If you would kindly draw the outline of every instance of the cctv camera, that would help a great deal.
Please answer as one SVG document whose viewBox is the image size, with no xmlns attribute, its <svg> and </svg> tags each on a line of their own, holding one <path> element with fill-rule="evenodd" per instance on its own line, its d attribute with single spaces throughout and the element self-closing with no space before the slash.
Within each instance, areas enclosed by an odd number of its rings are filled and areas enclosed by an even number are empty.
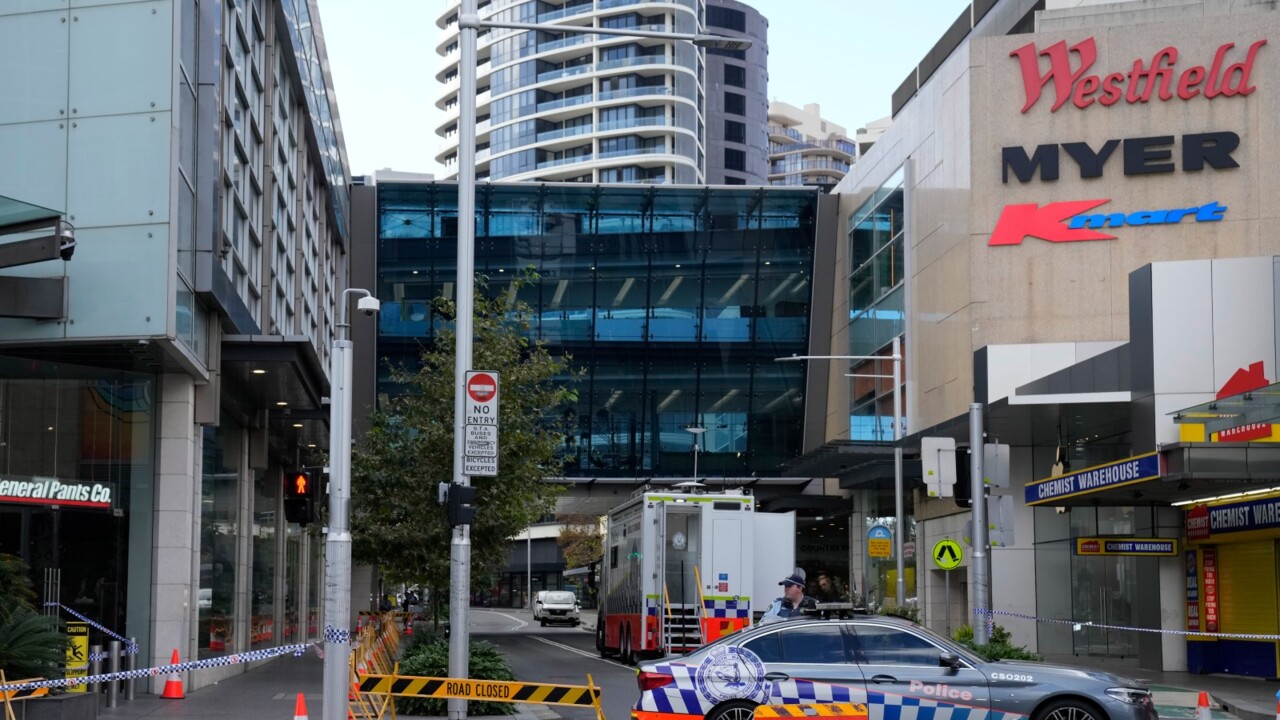
<svg viewBox="0 0 1280 720">
<path fill-rule="evenodd" d="M 380 311 L 380 301 L 376 298 L 371 296 L 361 297 L 357 304 L 357 309 L 367 317 L 371 317 L 376 313 Z"/>
</svg>

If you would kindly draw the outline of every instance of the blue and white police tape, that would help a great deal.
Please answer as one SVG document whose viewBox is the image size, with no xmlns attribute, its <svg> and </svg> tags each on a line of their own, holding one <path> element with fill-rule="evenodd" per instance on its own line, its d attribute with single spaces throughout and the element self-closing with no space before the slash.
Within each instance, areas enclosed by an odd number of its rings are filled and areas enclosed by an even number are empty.
<svg viewBox="0 0 1280 720">
<path fill-rule="evenodd" d="M 326 643 L 331 642 L 341 644 L 348 644 L 351 640 L 351 634 L 349 630 L 337 628 L 331 625 L 326 625 L 324 631 L 323 638 Z"/>
<path fill-rule="evenodd" d="M 57 607 L 107 635 L 121 641 L 124 645 L 123 654 L 129 655 L 138 654 L 138 645 L 129 639 L 120 635 L 73 609 L 56 602 L 46 602 L 45 607 Z M 103 660 L 109 655 L 104 652 L 91 654 L 89 660 Z"/>
<path fill-rule="evenodd" d="M 1040 622 L 1072 625 L 1076 631 L 1085 627 L 1112 630 L 1153 633 L 1159 634 L 1216 638 L 1272 641 L 1280 640 L 1280 635 L 1268 634 L 1228 633 L 1151 628 L 1144 628 L 1097 623 L 1090 621 L 1045 618 L 1021 613 L 993 610 L 976 609 L 974 615 L 988 615 L 988 622 L 994 622 L 994 616 L 999 615 Z"/>
<path fill-rule="evenodd" d="M 163 666 L 87 676 L 8 684 L 0 684 L 0 692 L 45 688 L 57 688 L 75 685 L 100 683 L 131 679 L 139 679 L 173 673 L 178 673 L 264 660 L 290 653 L 300 657 L 313 643 L 302 643 L 249 651 L 213 658 L 198 660 Z"/>
</svg>

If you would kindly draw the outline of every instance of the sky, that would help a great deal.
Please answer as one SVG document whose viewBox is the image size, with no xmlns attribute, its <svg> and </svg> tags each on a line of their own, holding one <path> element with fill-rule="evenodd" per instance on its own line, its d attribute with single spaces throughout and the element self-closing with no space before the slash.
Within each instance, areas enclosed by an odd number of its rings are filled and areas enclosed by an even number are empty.
<svg viewBox="0 0 1280 720">
<path fill-rule="evenodd" d="M 800 106 L 818 102 L 824 119 L 846 127 L 850 133 L 874 120 L 890 114 L 890 96 L 941 35 L 969 4 L 969 0 L 744 0 L 769 20 L 769 99 Z M 434 159 L 442 140 L 434 133 L 444 114 L 435 107 L 440 84 L 434 79 L 443 59 L 434 51 L 441 37 L 435 22 L 450 0 L 318 0 L 323 29 L 352 176 L 370 174 L 379 169 L 442 174 Z"/>
</svg>

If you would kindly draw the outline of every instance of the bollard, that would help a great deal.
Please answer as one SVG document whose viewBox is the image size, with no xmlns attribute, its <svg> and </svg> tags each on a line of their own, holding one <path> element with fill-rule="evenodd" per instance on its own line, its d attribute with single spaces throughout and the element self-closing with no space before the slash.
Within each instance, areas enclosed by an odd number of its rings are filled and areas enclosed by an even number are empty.
<svg viewBox="0 0 1280 720">
<path fill-rule="evenodd" d="M 102 663 L 101 659 L 102 645 L 90 645 L 89 650 L 91 660 L 89 664 L 89 674 L 93 676 L 101 675 Z M 89 686 L 90 692 L 97 693 L 101 692 L 101 687 L 99 683 L 94 683 Z"/>
<path fill-rule="evenodd" d="M 135 679 L 131 677 L 126 681 L 126 699 L 130 701 L 135 700 Z M 128 656 L 127 663 L 128 670 L 132 671 L 136 669 L 136 665 L 137 651 Z M 129 637 L 129 646 L 133 648 L 138 648 L 136 637 Z"/>
<path fill-rule="evenodd" d="M 108 672 L 114 674 L 120 672 L 120 660 L 121 644 L 119 640 L 111 640 L 108 644 Z M 119 680 L 112 680 L 108 682 L 108 693 L 107 707 L 112 710 L 118 706 L 119 694 Z"/>
</svg>

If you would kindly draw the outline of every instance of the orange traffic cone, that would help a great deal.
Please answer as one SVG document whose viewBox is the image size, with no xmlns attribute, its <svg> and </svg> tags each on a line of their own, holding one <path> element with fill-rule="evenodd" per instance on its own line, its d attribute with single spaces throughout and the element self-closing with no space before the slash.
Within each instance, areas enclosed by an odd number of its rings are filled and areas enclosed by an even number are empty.
<svg viewBox="0 0 1280 720">
<path fill-rule="evenodd" d="M 303 693 L 298 693 L 295 704 L 295 711 L 294 720 L 309 720 Z"/>
<path fill-rule="evenodd" d="M 1196 713 L 1196 720 L 1212 720 L 1212 716 L 1208 697 L 1208 693 L 1204 691 L 1199 691 Z"/>
<path fill-rule="evenodd" d="M 177 671 L 173 671 L 169 676 L 165 684 L 161 697 L 167 699 L 184 699 L 185 695 L 182 681 Z M 178 649 L 176 648 L 172 651 L 171 665 L 176 665 L 180 663 L 180 659 Z"/>
</svg>

